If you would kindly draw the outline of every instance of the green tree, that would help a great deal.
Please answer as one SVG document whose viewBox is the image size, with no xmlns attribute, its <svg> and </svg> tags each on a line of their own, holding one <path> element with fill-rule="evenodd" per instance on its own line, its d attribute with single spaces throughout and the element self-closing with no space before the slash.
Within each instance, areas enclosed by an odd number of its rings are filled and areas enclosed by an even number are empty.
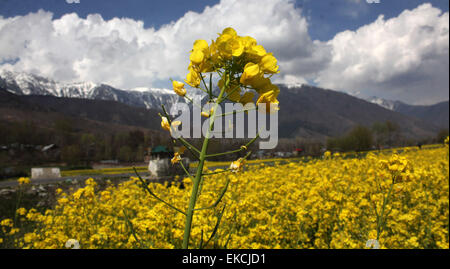
<svg viewBox="0 0 450 269">
<path fill-rule="evenodd" d="M 366 127 L 361 125 L 356 125 L 350 132 L 344 136 L 337 138 L 331 138 L 327 140 L 327 148 L 331 150 L 352 151 L 362 151 L 371 149 L 373 142 L 373 137 L 372 133 L 370 129 Z"/>
<path fill-rule="evenodd" d="M 82 156 L 82 152 L 79 146 L 77 145 L 70 145 L 65 147 L 64 147 L 61 152 L 61 159 L 69 165 L 76 165 L 81 163 Z"/>
<path fill-rule="evenodd" d="M 444 143 L 442 142 L 446 139 L 445 138 L 449 136 L 449 130 L 447 129 L 441 129 L 436 136 L 435 140 L 437 140 L 434 142 L 439 143 Z"/>
<path fill-rule="evenodd" d="M 133 153 L 132 149 L 128 146 L 125 145 L 125 146 L 120 147 L 118 155 L 118 159 L 121 161 L 125 162 L 129 162 L 133 161 Z"/>
</svg>

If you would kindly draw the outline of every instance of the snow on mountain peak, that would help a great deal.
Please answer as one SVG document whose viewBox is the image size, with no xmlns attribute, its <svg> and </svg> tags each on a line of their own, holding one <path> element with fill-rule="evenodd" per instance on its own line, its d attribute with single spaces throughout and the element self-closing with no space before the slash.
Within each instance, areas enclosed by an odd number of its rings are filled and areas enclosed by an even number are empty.
<svg viewBox="0 0 450 269">
<path fill-rule="evenodd" d="M 295 88 L 300 88 L 305 84 L 303 83 L 297 82 L 299 83 L 291 83 L 285 84 L 288 89 Z"/>
<path fill-rule="evenodd" d="M 147 93 L 166 94 L 175 95 L 176 93 L 172 90 L 164 88 L 156 88 L 140 87 L 136 87 L 128 90 L 128 91 L 132 91 L 136 92 Z"/>
<path fill-rule="evenodd" d="M 394 101 L 374 96 L 372 96 L 368 98 L 365 99 L 370 102 L 378 105 L 390 110 L 392 110 L 394 111 L 397 105 L 398 101 Z"/>
<path fill-rule="evenodd" d="M 160 109 L 162 104 L 166 104 L 167 107 L 180 102 L 185 101 L 180 97 L 171 89 L 157 88 L 139 87 L 128 90 L 117 89 L 106 84 L 99 84 L 91 82 L 75 82 L 65 83 L 59 82 L 33 74 L 0 70 L 0 86 L 10 92 L 19 95 L 49 95 L 59 97 L 93 99 L 112 100 L 124 103 L 129 105 L 156 109 Z"/>
<path fill-rule="evenodd" d="M 37 75 L 29 73 L 0 70 L 0 81 L 3 80 L 2 84 L 7 88 L 7 90 L 16 94 L 25 95 L 50 95 L 60 97 L 71 97 L 86 98 L 90 96 L 93 89 L 99 86 L 95 83 L 91 82 L 82 82 L 62 83 Z"/>
</svg>

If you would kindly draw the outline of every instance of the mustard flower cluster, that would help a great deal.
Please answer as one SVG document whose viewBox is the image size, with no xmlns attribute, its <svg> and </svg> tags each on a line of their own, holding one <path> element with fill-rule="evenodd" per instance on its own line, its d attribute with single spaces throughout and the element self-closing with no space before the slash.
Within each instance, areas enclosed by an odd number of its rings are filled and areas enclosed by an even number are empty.
<svg viewBox="0 0 450 269">
<path fill-rule="evenodd" d="M 215 72 L 221 76 L 217 86 L 223 89 L 226 79 L 224 74 L 227 73 L 229 81 L 228 86 L 225 90 L 227 94 L 226 98 L 231 101 L 246 104 L 252 102 L 255 97 L 255 93 L 258 94 L 256 104 L 265 103 L 267 112 L 271 107 L 278 109 L 278 102 L 277 97 L 279 93 L 279 88 L 271 82 L 270 77 L 274 74 L 279 73 L 279 67 L 277 64 L 277 60 L 272 53 L 266 51 L 262 45 L 258 45 L 256 40 L 249 36 L 239 36 L 233 28 L 228 27 L 214 40 L 210 44 L 205 40 L 196 40 L 190 53 L 190 62 L 188 68 L 188 73 L 184 81 L 193 88 L 202 88 L 201 84 L 204 79 L 203 74 Z M 184 88 L 184 83 L 177 81 L 173 81 L 173 88 L 176 93 L 181 96 L 186 96 L 186 91 Z"/>
<path fill-rule="evenodd" d="M 334 155 L 319 159 L 311 159 L 272 166 L 255 165 L 238 174 L 230 172 L 205 176 L 197 203 L 198 210 L 195 215 L 191 233 L 191 246 L 198 247 L 202 241 L 204 248 L 258 249 L 263 248 L 365 248 L 369 247 L 390 248 L 449 248 L 449 177 L 448 146 L 418 150 L 408 150 L 397 154 L 383 153 L 370 153 L 362 158 L 349 158 Z M 183 214 L 173 210 L 151 196 L 141 188 L 139 179 L 134 178 L 117 186 L 111 185 L 101 192 L 93 179 L 87 179 L 85 187 L 68 194 L 58 189 L 58 201 L 56 207 L 42 214 L 33 209 L 20 209 L 20 213 L 28 221 L 37 225 L 35 230 L 15 239 L 16 246 L 23 248 L 65 248 L 67 240 L 76 240 L 80 248 L 181 248 L 185 218 Z M 176 185 L 150 184 L 149 188 L 167 202 L 180 209 L 185 209 L 193 184 L 191 179 L 185 178 L 183 189 Z M 6 219 L 0 222 L 3 232 L 2 240 L 18 234 L 12 220 Z M 217 208 L 211 206 L 225 186 L 229 186 Z M 213 233 L 218 218 L 222 219 L 216 233 L 205 246 L 206 239 Z M 235 163 L 232 168 L 241 169 L 241 163 Z"/>
</svg>

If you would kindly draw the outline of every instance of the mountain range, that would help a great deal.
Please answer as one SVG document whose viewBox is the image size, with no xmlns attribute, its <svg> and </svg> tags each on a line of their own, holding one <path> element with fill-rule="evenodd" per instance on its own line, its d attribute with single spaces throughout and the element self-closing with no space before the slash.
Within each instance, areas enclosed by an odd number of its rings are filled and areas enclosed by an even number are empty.
<svg viewBox="0 0 450 269">
<path fill-rule="evenodd" d="M 373 96 L 366 99 L 368 101 L 379 105 L 390 110 L 395 111 L 401 113 L 405 115 L 416 117 L 423 120 L 427 122 L 433 123 L 441 128 L 449 128 L 449 101 L 440 102 L 436 104 L 430 105 L 412 105 L 399 101 L 394 101 Z"/>
<path fill-rule="evenodd" d="M 393 111 L 372 103 L 341 92 L 323 89 L 316 87 L 304 85 L 300 87 L 287 87 L 280 84 L 280 96 L 279 94 L 280 108 L 279 114 L 280 120 L 280 137 L 331 137 L 343 135 L 356 125 L 360 125 L 371 127 L 374 123 L 390 121 L 396 123 L 400 128 L 402 135 L 409 138 L 429 137 L 434 135 L 440 128 L 440 127 L 432 123 L 394 111 Z"/>
<path fill-rule="evenodd" d="M 39 113 L 53 113 L 79 119 L 86 119 L 100 123 L 133 126 L 154 130 L 161 130 L 157 113 L 163 103 L 168 107 L 185 101 L 171 90 L 166 89 L 140 88 L 129 90 L 118 89 L 106 84 L 98 84 L 89 82 L 73 83 L 62 83 L 33 74 L 4 71 L 0 71 L 0 90 L 4 90 L 0 97 L 0 109 L 8 108 L 10 119 L 15 117 L 14 113 L 28 113 L 30 107 L 35 107 Z M 399 125 L 402 135 L 408 138 L 416 139 L 435 136 L 439 129 L 448 128 L 448 101 L 431 106 L 415 106 L 393 101 L 380 102 L 381 99 L 363 100 L 344 93 L 306 85 L 296 86 L 279 85 L 280 89 L 279 137 L 298 137 L 323 139 L 344 134 L 356 125 L 364 125 L 369 127 L 377 122 L 393 121 Z M 193 95 L 200 96 L 202 92 L 195 91 Z M 4 114 L 0 118 L 4 120 L 8 117 Z"/>
<path fill-rule="evenodd" d="M 131 131 L 137 129 L 159 131 L 160 119 L 156 110 L 130 106 L 116 101 L 58 97 L 46 95 L 19 95 L 13 94 L 0 87 L 0 124 L 3 123 L 5 127 L 12 122 L 29 122 L 40 128 L 49 129 L 55 129 L 58 122 L 64 122 L 69 124 L 72 131 L 86 133 L 92 132 L 96 133 L 111 134 L 123 131 Z"/>
<path fill-rule="evenodd" d="M 127 91 L 115 88 L 106 84 L 99 84 L 91 82 L 62 83 L 43 77 L 28 73 L 18 72 L 12 72 L 4 70 L 0 72 L 0 86 L 10 92 L 17 95 L 40 95 L 60 97 L 89 99 L 100 100 L 109 100 L 116 101 L 127 104 L 131 106 L 141 107 L 149 109 L 154 108 L 159 109 L 162 104 L 171 105 L 179 102 L 183 102 L 183 99 L 177 95 L 172 90 L 153 88 L 144 88 L 144 87 L 132 89 Z"/>
</svg>

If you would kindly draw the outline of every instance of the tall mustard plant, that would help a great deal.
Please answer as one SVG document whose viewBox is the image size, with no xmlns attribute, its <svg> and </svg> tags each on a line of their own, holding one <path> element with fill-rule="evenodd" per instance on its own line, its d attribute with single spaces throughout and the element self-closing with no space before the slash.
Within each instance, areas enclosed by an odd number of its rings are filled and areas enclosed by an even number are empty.
<svg viewBox="0 0 450 269">
<path fill-rule="evenodd" d="M 278 102 L 277 97 L 280 91 L 278 87 L 272 83 L 270 79 L 273 74 L 279 73 L 277 61 L 273 54 L 266 51 L 262 45 L 258 45 L 254 38 L 247 36 L 239 36 L 233 28 L 225 28 L 220 35 L 209 44 L 206 40 L 196 40 L 190 53 L 188 71 L 189 71 L 184 82 L 172 81 L 175 93 L 183 97 L 189 102 L 193 102 L 185 87 L 185 83 L 194 88 L 200 89 L 206 93 L 208 98 L 207 102 L 212 104 L 210 111 L 202 111 L 201 115 L 209 119 L 209 127 L 205 135 L 201 149 L 196 148 L 183 138 L 174 139 L 183 146 L 181 151 L 175 153 L 172 164 L 180 164 L 186 173 L 193 181 L 193 186 L 188 206 L 185 212 L 163 201 L 169 206 L 178 211 L 183 213 L 186 217 L 182 248 L 188 249 L 193 218 L 195 211 L 213 208 L 217 206 L 227 189 L 228 183 L 221 192 L 217 201 L 207 208 L 195 208 L 196 204 L 205 174 L 203 170 L 205 160 L 212 157 L 246 151 L 246 156 L 231 163 L 229 169 L 223 171 L 240 172 L 249 154 L 248 148 L 256 139 L 258 135 L 248 143 L 233 151 L 211 154 L 207 154 L 208 146 L 216 117 L 224 116 L 226 114 L 216 115 L 217 107 L 226 100 L 235 103 L 242 103 L 244 106 L 256 100 L 256 106 L 264 104 L 267 113 L 278 109 Z M 183 153 L 185 149 L 189 150 L 198 161 L 197 169 L 194 177 L 191 176 L 181 162 Z M 160 114 L 162 128 L 172 133 L 175 127 L 182 123 L 178 121 L 172 121 L 163 106 L 164 115 Z M 214 91 L 213 82 L 216 78 L 218 91 Z M 209 80 L 207 84 L 207 74 L 209 74 Z M 152 195 L 159 199 L 156 195 Z M 217 225 L 220 221 L 220 216 Z"/>
</svg>

